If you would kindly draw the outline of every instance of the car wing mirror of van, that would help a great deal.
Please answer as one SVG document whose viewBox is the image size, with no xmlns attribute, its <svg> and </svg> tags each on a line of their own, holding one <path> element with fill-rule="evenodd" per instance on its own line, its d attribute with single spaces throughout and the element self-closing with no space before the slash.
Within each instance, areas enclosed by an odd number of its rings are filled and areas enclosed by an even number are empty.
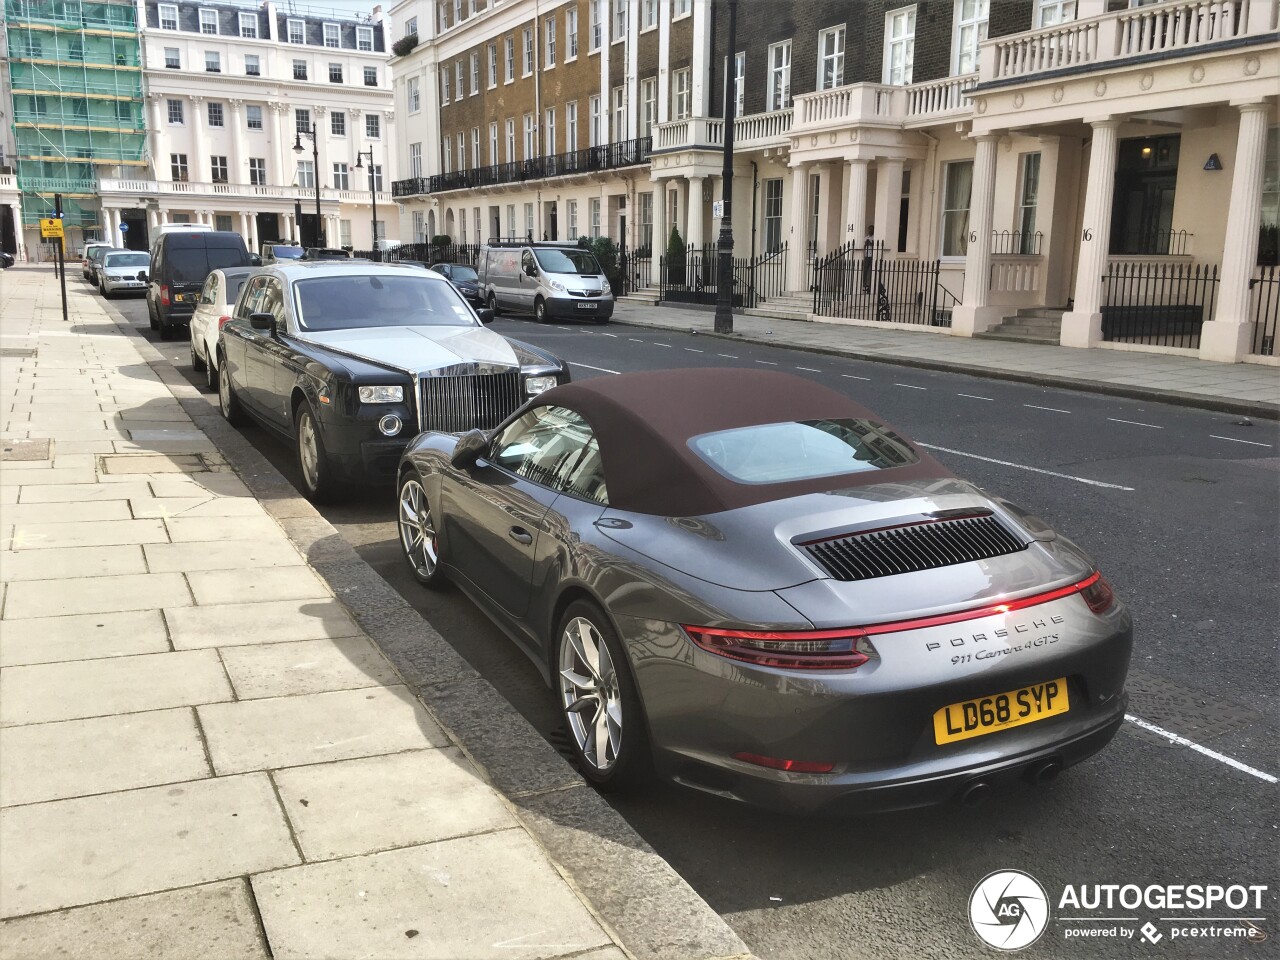
<svg viewBox="0 0 1280 960">
<path fill-rule="evenodd" d="M 475 466 L 478 459 L 488 451 L 489 442 L 485 433 L 478 429 L 474 429 L 460 436 L 450 457 L 451 464 L 456 468 L 464 470 Z"/>
<path fill-rule="evenodd" d="M 494 322 L 495 316 L 494 310 L 489 308 L 481 308 L 476 311 L 478 317 L 482 324 L 490 324 Z"/>
<path fill-rule="evenodd" d="M 261 266 L 263 262 L 262 257 L 258 254 L 254 254 L 250 253 L 248 258 L 250 266 Z"/>
<path fill-rule="evenodd" d="M 273 336 L 275 333 L 275 318 L 273 314 L 265 312 L 255 312 L 250 314 L 249 319 L 250 324 L 253 329 L 261 331 L 269 331 Z"/>
</svg>

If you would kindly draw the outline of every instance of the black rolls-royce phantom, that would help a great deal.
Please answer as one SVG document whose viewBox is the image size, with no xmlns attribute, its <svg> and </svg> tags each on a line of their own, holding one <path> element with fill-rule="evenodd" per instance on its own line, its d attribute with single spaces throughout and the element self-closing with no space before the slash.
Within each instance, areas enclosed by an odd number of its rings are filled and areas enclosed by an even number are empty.
<svg viewBox="0 0 1280 960">
<path fill-rule="evenodd" d="M 456 433 L 494 427 L 529 398 L 569 380 L 568 365 L 550 353 L 484 329 L 492 312 L 472 308 L 443 276 L 419 269 L 392 265 L 306 262 L 272 265 L 254 274 L 246 283 L 218 339 L 219 405 L 227 420 L 236 425 L 249 416 L 295 444 L 305 496 L 317 501 L 332 496 L 344 481 L 393 481 L 402 450 L 422 430 Z"/>
</svg>

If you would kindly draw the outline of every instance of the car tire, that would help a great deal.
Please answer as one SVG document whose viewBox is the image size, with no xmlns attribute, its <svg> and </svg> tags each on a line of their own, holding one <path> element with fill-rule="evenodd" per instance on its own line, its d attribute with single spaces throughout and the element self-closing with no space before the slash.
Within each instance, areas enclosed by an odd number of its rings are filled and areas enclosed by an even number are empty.
<svg viewBox="0 0 1280 960">
<path fill-rule="evenodd" d="M 397 528 L 402 552 L 415 580 L 424 587 L 435 588 L 443 585 L 445 578 L 440 562 L 438 527 L 439 523 L 433 516 L 426 490 L 417 471 L 405 472 L 399 487 Z"/>
<path fill-rule="evenodd" d="M 300 474 L 303 496 L 315 503 L 324 503 L 333 500 L 336 486 L 315 415 L 308 402 L 301 402 L 295 412 L 294 419 L 295 450 Z"/>
<path fill-rule="evenodd" d="M 543 324 L 547 323 L 548 319 L 546 313 L 546 305 L 544 300 L 541 296 L 537 296 L 534 302 L 534 318 L 536 322 Z"/>
<path fill-rule="evenodd" d="M 652 764 L 646 719 L 627 655 L 606 613 L 595 603 L 585 599 L 572 602 L 558 623 L 552 672 L 562 717 L 569 731 L 568 740 L 582 775 L 602 792 L 633 790 L 652 779 Z"/>
<path fill-rule="evenodd" d="M 230 376 L 224 356 L 218 366 L 218 388 L 219 408 L 225 420 L 233 426 L 242 426 L 247 422 L 247 418 L 230 382 Z"/>
<path fill-rule="evenodd" d="M 106 288 L 105 282 L 99 284 L 99 291 L 101 295 L 104 299 L 111 299 L 112 295 Z"/>
<path fill-rule="evenodd" d="M 488 308 L 492 310 L 495 316 L 501 315 L 501 311 L 498 305 L 498 301 L 495 293 L 491 291 L 488 296 Z"/>
<path fill-rule="evenodd" d="M 189 333 L 190 355 L 191 366 L 195 372 L 203 372 L 207 370 L 208 364 L 197 348 L 196 340 L 193 333 Z"/>
<path fill-rule="evenodd" d="M 158 331 L 160 326 L 157 313 L 153 306 L 148 301 L 148 310 L 149 326 L 152 331 Z"/>
<path fill-rule="evenodd" d="M 205 367 L 207 388 L 211 391 L 216 392 L 218 388 L 219 373 L 216 364 L 215 358 L 211 357 L 206 362 Z"/>
</svg>

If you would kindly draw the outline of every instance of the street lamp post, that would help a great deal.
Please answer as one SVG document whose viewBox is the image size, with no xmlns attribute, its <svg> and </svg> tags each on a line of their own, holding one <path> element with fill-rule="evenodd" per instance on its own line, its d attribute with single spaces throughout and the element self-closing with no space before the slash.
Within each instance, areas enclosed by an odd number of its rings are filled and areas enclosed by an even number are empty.
<svg viewBox="0 0 1280 960">
<path fill-rule="evenodd" d="M 293 149 L 297 155 L 305 152 L 300 139 L 305 135 L 312 141 L 313 165 L 313 176 L 316 206 L 316 232 L 317 246 L 322 247 L 326 246 L 326 242 L 320 200 L 320 173 L 318 165 L 318 134 L 315 126 L 311 125 L 307 130 L 299 129 L 295 132 L 295 142 Z"/>
<path fill-rule="evenodd" d="M 733 329 L 733 235 L 732 220 L 733 160 L 736 102 L 736 31 L 738 0 L 728 0 L 729 25 L 727 54 L 725 64 L 722 193 L 722 214 L 718 245 L 718 286 L 714 328 L 716 333 L 731 333 Z"/>
<path fill-rule="evenodd" d="M 355 169 L 362 169 L 362 159 L 367 155 L 369 160 L 369 179 L 372 209 L 372 242 L 375 262 L 381 262 L 381 250 L 378 245 L 378 224 L 376 206 L 376 186 L 374 173 L 373 152 L 371 145 L 367 151 L 356 151 L 356 158 Z"/>
</svg>

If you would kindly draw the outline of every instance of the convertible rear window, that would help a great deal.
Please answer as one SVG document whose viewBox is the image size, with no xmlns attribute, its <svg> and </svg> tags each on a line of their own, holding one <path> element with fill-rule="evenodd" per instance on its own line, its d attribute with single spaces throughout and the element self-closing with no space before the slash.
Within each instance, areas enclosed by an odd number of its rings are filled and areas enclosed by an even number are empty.
<svg viewBox="0 0 1280 960">
<path fill-rule="evenodd" d="M 476 316 L 447 282 L 414 275 L 395 276 L 345 273 L 337 276 L 300 280 L 295 283 L 297 310 L 300 327 L 307 330 L 331 330 L 388 326 L 479 326 Z"/>
<path fill-rule="evenodd" d="M 776 483 L 863 472 L 918 463 L 920 458 L 903 438 L 877 423 L 862 419 L 836 419 L 782 422 L 750 426 L 704 434 L 691 438 L 688 443 L 695 453 L 720 473 L 735 482 L 746 484 Z"/>
</svg>

